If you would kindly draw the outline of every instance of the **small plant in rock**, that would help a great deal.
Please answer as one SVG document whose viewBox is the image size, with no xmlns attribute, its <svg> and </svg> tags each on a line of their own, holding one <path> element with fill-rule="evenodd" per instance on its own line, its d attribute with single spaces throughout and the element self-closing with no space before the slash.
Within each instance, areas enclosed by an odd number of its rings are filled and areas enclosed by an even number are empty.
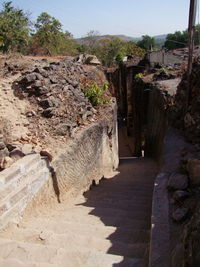
<svg viewBox="0 0 200 267">
<path fill-rule="evenodd" d="M 96 82 L 92 81 L 87 83 L 86 83 L 83 91 L 84 91 L 85 98 L 86 96 L 92 104 L 93 105 L 104 104 L 110 102 L 110 100 L 109 99 L 105 99 L 104 95 L 109 86 L 109 83 L 107 82 L 104 83 L 100 86 L 98 86 Z"/>
<path fill-rule="evenodd" d="M 169 71 L 165 68 L 164 67 L 160 69 L 159 73 L 162 74 L 169 75 Z"/>
<path fill-rule="evenodd" d="M 135 75 L 135 80 L 139 81 L 140 80 L 142 79 L 143 75 L 142 73 L 139 73 Z"/>
</svg>

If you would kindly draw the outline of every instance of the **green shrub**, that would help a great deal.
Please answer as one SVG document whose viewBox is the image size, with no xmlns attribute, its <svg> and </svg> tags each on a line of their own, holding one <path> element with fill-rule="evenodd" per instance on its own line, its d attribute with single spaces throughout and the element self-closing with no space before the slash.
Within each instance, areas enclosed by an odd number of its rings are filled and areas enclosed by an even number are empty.
<svg viewBox="0 0 200 267">
<path fill-rule="evenodd" d="M 97 83 L 92 81 L 85 84 L 84 91 L 83 89 L 85 97 L 87 97 L 92 104 L 93 105 L 108 103 L 110 100 L 104 98 L 104 94 L 106 90 L 107 90 L 109 86 L 108 82 L 103 83 L 103 85 L 102 86 L 98 86 Z"/>
<path fill-rule="evenodd" d="M 141 73 L 139 73 L 135 75 L 135 79 L 138 80 L 140 80 L 143 76 L 143 74 Z"/>
</svg>

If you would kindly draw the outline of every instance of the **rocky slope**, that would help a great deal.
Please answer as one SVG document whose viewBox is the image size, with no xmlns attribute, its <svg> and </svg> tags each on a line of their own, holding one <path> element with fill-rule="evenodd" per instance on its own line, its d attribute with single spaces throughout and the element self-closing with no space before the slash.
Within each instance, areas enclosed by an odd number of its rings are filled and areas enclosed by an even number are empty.
<svg viewBox="0 0 200 267">
<path fill-rule="evenodd" d="M 66 58 L 62 59 L 58 58 L 45 58 L 47 59 L 25 57 L 11 58 L 2 58 L 0 60 L 0 75 L 2 78 L 0 84 L 0 143 L 0 168 L 3 169 L 11 165 L 11 163 L 24 155 L 33 151 L 44 153 L 50 159 L 57 154 L 74 134 L 78 130 L 96 121 L 101 115 L 101 105 L 93 107 L 89 100 L 85 97 L 83 91 L 86 83 L 93 81 L 100 85 L 106 80 L 104 74 L 101 70 L 101 67 L 97 67 L 81 64 L 72 59 Z M 109 98 L 108 92 L 106 97 Z"/>
</svg>

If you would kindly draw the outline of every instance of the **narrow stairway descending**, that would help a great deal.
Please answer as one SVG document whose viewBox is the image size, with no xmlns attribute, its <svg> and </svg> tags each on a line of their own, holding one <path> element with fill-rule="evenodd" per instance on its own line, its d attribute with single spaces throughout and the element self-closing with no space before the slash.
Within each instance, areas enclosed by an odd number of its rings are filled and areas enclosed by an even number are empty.
<svg viewBox="0 0 200 267">
<path fill-rule="evenodd" d="M 125 159 L 121 160 L 118 175 L 110 179 L 102 179 L 99 185 L 93 187 L 82 196 L 73 201 L 73 203 L 59 203 L 52 209 L 47 210 L 43 213 L 27 216 L 17 225 L 13 225 L 3 231 L 0 232 L 0 267 L 16 267 L 20 266 L 27 267 L 61 267 L 99 267 L 122 266 L 143 267 L 147 266 L 151 223 L 151 210 L 154 181 L 157 169 L 157 165 L 153 160 L 145 158 L 139 158 L 137 159 Z"/>
</svg>

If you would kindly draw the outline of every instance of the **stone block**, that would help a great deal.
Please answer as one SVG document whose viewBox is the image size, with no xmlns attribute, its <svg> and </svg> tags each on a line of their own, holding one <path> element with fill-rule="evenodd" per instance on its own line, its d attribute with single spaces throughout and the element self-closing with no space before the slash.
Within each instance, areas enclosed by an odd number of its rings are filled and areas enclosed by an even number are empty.
<svg viewBox="0 0 200 267">
<path fill-rule="evenodd" d="M 184 175 L 177 173 L 173 173 L 169 178 L 167 187 L 169 188 L 167 189 L 174 190 L 183 190 L 187 189 L 188 185 L 189 185 L 188 182 L 188 177 L 185 175 Z"/>
<path fill-rule="evenodd" d="M 0 202 L 2 202 L 2 200 L 9 196 L 10 193 L 14 191 L 15 188 L 14 185 L 10 184 L 4 187 L 0 188 Z"/>
<path fill-rule="evenodd" d="M 13 196 L 11 198 L 9 202 L 11 207 L 15 205 L 16 205 L 16 203 L 28 195 L 28 184 L 27 186 L 23 188 L 19 191 Z"/>
<path fill-rule="evenodd" d="M 21 199 L 16 205 L 12 207 L 1 216 L 0 217 L 0 228 L 4 227 L 7 224 L 11 222 L 18 222 L 19 220 L 19 218 L 22 214 L 24 210 L 27 205 L 27 197 L 26 197 L 22 199 Z"/>
<path fill-rule="evenodd" d="M 34 163 L 39 162 L 40 162 L 40 155 L 38 154 L 30 154 L 14 163 L 10 168 L 3 170 L 0 174 L 0 187 L 4 184 L 8 183 L 12 180 L 17 178 L 19 176 L 24 174 Z"/>
</svg>

